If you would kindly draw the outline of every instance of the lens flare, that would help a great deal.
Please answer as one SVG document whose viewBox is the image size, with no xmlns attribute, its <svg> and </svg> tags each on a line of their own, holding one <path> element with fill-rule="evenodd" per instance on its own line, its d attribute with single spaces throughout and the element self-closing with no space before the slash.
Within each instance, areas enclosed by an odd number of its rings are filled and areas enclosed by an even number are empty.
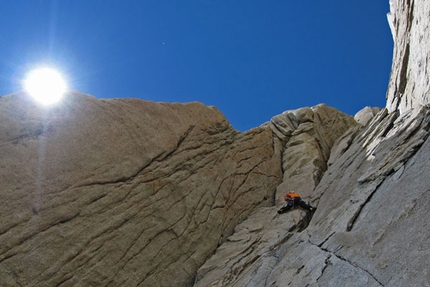
<svg viewBox="0 0 430 287">
<path fill-rule="evenodd" d="M 40 68 L 31 71 L 28 73 L 24 81 L 24 88 L 27 92 L 30 95 L 39 102 L 44 105 L 50 105 L 59 102 L 62 98 L 67 89 L 67 86 L 65 81 L 59 72 L 54 69 L 50 68 Z"/>
</svg>

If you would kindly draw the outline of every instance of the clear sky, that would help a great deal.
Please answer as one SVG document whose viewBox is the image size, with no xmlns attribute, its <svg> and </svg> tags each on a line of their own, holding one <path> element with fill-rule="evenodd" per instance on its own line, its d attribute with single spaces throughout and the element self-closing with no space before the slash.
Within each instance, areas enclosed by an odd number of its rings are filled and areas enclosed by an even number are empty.
<svg viewBox="0 0 430 287">
<path fill-rule="evenodd" d="M 29 68 L 50 63 L 68 76 L 70 88 L 101 98 L 137 98 L 154 101 L 173 102 L 197 101 L 216 106 L 236 129 L 243 131 L 260 125 L 286 110 L 325 103 L 351 115 L 366 106 L 385 107 L 385 97 L 391 66 L 393 42 L 386 18 L 389 7 L 389 0 L 347 0 L 307 1 L 279 0 L 27 0 L 0 0 L 0 96 L 22 90 L 21 80 Z"/>
</svg>

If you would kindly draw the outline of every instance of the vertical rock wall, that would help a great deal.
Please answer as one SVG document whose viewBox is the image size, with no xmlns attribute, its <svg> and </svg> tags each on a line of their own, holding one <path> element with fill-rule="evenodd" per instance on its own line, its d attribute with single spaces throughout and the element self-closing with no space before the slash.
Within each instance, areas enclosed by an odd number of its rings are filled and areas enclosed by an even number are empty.
<svg viewBox="0 0 430 287">
<path fill-rule="evenodd" d="M 278 215 L 277 211 L 284 203 L 283 195 L 290 190 L 295 190 L 306 200 L 313 196 L 315 205 L 320 195 L 315 189 L 327 169 L 327 165 L 333 145 L 347 130 L 358 126 L 353 118 L 322 104 L 311 108 L 303 108 L 286 112 L 273 118 L 268 125 L 274 132 L 275 136 L 281 140 L 283 149 L 282 154 L 282 164 L 283 172 L 282 183 L 278 185 L 275 206 L 260 208 L 235 228 L 235 232 L 198 271 L 196 278 L 195 286 L 203 287 L 208 286 L 265 286 L 267 277 L 277 260 L 273 253 L 282 246 L 295 232 L 303 230 L 309 222 L 309 216 L 299 208 L 287 214 Z"/>
<path fill-rule="evenodd" d="M 296 166 L 296 173 L 305 174 L 303 182 L 292 176 L 289 187 L 309 181 L 311 190 L 321 178 L 332 146 L 338 136 L 356 123 L 352 118 L 324 105 L 288 112 L 274 118 L 271 123 L 244 133 L 236 132 L 217 109 L 197 103 L 181 104 L 156 103 L 130 99 L 116 100 L 100 100 L 78 93 L 70 93 L 61 105 L 48 108 L 39 106 L 23 93 L 0 97 L 0 242 L 0 286 L 189 286 L 194 281 L 198 269 L 215 250 L 229 238 L 236 226 L 256 210 L 263 207 L 268 212 L 256 222 L 269 222 L 265 219 L 272 214 L 276 191 L 283 179 L 283 171 L 292 171 L 288 166 Z M 255 247 L 262 252 L 277 238 L 283 238 L 283 233 L 274 232 L 256 241 Z M 261 226 L 245 228 L 258 236 Z M 301 215 L 297 214 L 297 222 L 287 229 L 299 228 Z"/>
<path fill-rule="evenodd" d="M 392 70 L 387 97 L 387 108 L 379 113 L 363 127 L 357 126 L 351 118 L 323 106 L 287 112 L 272 119 L 271 123 L 244 133 L 235 131 L 217 109 L 196 103 L 184 104 L 153 103 L 136 100 L 101 100 L 71 92 L 62 105 L 49 109 L 40 108 L 22 93 L 0 97 L 0 286 L 189 286 L 194 281 L 199 286 L 429 286 L 429 219 L 430 185 L 428 174 L 430 154 L 429 133 L 429 32 L 430 2 L 425 0 L 392 0 L 388 17 L 395 41 Z M 281 217 L 276 214 L 276 187 L 281 194 L 288 189 L 296 189 L 319 206 L 308 228 L 303 231 L 303 221 L 307 214 L 298 209 Z"/>
<path fill-rule="evenodd" d="M 309 108 L 302 108 L 295 110 L 285 112 L 272 118 L 269 124 L 274 133 L 283 143 L 282 163 L 283 177 L 283 182 L 278 187 L 277 203 L 283 202 L 283 195 L 288 191 L 293 190 L 301 194 L 303 198 L 307 198 L 311 196 L 314 189 L 327 169 L 327 163 L 329 159 L 331 150 L 336 140 L 346 132 L 351 127 L 358 125 L 354 119 L 335 109 L 322 104 Z"/>
<path fill-rule="evenodd" d="M 430 286 L 430 252 L 430 227 L 428 223 L 430 198 L 430 182 L 428 174 L 430 167 L 430 109 L 429 104 L 430 24 L 430 2 L 426 0 L 391 0 L 388 18 L 395 42 L 392 69 L 387 97 L 387 107 L 368 119 L 366 110 L 356 116 L 366 125 L 354 127 L 337 139 L 327 163 L 327 170 L 312 193 L 311 200 L 319 206 L 306 230 L 299 228 L 301 218 L 309 217 L 303 211 L 297 210 L 278 216 L 275 208 L 261 208 L 236 228 L 236 232 L 199 271 L 195 286 L 391 286 Z M 288 161 L 294 163 L 284 170 L 283 185 L 290 184 L 288 175 L 296 176 L 291 170 L 296 162 Z M 305 171 L 303 185 L 312 181 Z M 275 123 L 288 128 L 291 124 L 285 125 L 276 118 Z"/>
<path fill-rule="evenodd" d="M 394 42 L 394 49 L 392 67 L 387 96 L 387 107 L 390 112 L 398 111 L 402 114 L 410 109 L 419 107 L 430 103 L 430 28 L 429 24 L 430 14 L 430 3 L 426 0 L 390 0 L 390 11 L 388 18 L 393 36 Z"/>
<path fill-rule="evenodd" d="M 119 100 L 97 100 L 93 97 L 71 92 L 62 105 L 46 109 L 35 104 L 24 93 L 0 97 L 0 286 L 186 286 L 191 283 L 197 270 L 216 248 L 248 214 L 258 206 L 271 205 L 276 187 L 281 180 L 280 142 L 274 138 L 270 128 L 258 128 L 246 133 L 236 132 L 217 109 L 197 103 L 183 104 L 154 103 L 131 99 Z"/>
</svg>

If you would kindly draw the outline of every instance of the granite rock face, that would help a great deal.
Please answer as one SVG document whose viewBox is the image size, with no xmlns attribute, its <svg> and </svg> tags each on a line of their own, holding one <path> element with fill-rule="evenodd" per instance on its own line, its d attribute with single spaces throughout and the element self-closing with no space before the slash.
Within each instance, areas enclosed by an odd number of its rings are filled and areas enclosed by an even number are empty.
<svg viewBox="0 0 430 287">
<path fill-rule="evenodd" d="M 327 169 L 327 164 L 330 154 L 332 148 L 336 139 L 343 135 L 349 128 L 358 125 L 353 118 L 323 104 L 309 108 L 303 108 L 291 111 L 286 111 L 280 115 L 273 117 L 268 125 L 283 144 L 282 162 L 283 178 L 282 183 L 277 188 L 277 202 L 283 201 L 283 195 L 288 191 L 293 190 L 299 193 L 304 197 L 308 198 L 319 182 L 322 176 Z"/>
<path fill-rule="evenodd" d="M 376 107 L 366 107 L 364 108 L 355 114 L 354 118 L 356 122 L 362 125 L 367 125 L 373 118 L 381 109 L 382 108 Z"/>
<path fill-rule="evenodd" d="M 297 209 L 287 214 L 278 215 L 277 211 L 283 202 L 283 195 L 290 190 L 298 192 L 304 197 L 309 198 L 320 181 L 322 176 L 327 169 L 327 163 L 331 150 L 337 139 L 341 137 L 348 129 L 359 126 L 353 118 L 322 104 L 311 108 L 303 108 L 286 112 L 273 118 L 267 125 L 274 131 L 275 136 L 281 140 L 283 148 L 282 157 L 283 179 L 277 188 L 275 206 L 258 209 L 243 222 L 236 227 L 234 233 L 200 269 L 196 277 L 195 286 L 228 286 L 232 285 L 243 286 L 264 286 L 266 278 L 260 274 L 255 277 L 253 275 L 255 264 L 260 264 L 260 260 L 281 247 L 295 232 L 303 230 L 309 223 L 309 217 L 304 211 Z M 270 258 L 268 262 L 263 262 L 259 269 L 264 269 L 263 274 L 270 274 L 274 258 Z"/>
<path fill-rule="evenodd" d="M 315 185 L 315 172 L 319 176 L 326 168 L 325 162 L 336 138 L 356 123 L 352 118 L 324 105 L 288 112 L 275 118 L 271 123 L 244 133 L 236 132 L 217 109 L 197 103 L 183 104 L 156 103 L 130 99 L 116 100 L 98 100 L 93 97 L 74 92 L 69 94 L 61 105 L 48 108 L 39 106 L 23 93 L 0 97 L 0 138 L 1 178 L 0 209 L 2 219 L 0 228 L 0 282 L 2 286 L 105 286 L 188 286 L 192 283 L 199 267 L 233 231 L 235 227 L 259 207 L 273 208 L 277 188 L 282 187 L 283 176 L 282 169 L 294 162 L 300 162 L 300 171 L 313 179 L 311 187 Z M 292 119 L 294 127 L 289 133 L 279 123 L 288 123 L 286 118 Z M 309 156 L 303 156 L 297 146 L 304 148 Z M 294 151 L 287 156 L 286 149 Z M 298 216 L 298 225 L 303 220 Z"/>
<path fill-rule="evenodd" d="M 392 70 L 385 109 L 365 108 L 353 118 L 324 105 L 284 112 L 262 126 L 243 133 L 235 131 L 218 110 L 198 103 L 180 104 L 155 103 L 131 99 L 101 100 L 71 91 L 60 105 L 48 108 L 40 107 L 22 92 L 0 98 L 0 286 L 351 286 L 430 286 L 430 228 L 428 223 L 430 198 L 430 153 L 429 46 L 429 2 L 422 0 L 393 0 L 388 18 L 395 42 Z M 296 190 L 318 210 L 312 215 L 298 208 L 280 215 L 276 212 L 282 205 L 282 195 L 289 190 Z"/>
<path fill-rule="evenodd" d="M 100 100 L 77 93 L 70 93 L 62 106 L 45 109 L 36 105 L 23 94 L 0 97 L 0 215 L 0 286 L 186 286 L 191 282 L 198 268 L 239 222 L 258 206 L 272 205 L 275 188 L 281 182 L 280 143 L 273 136 L 270 128 L 258 128 L 246 133 L 239 133 L 232 128 L 218 110 L 198 103 L 182 104 L 151 103 L 138 100 Z"/>
<path fill-rule="evenodd" d="M 387 106 L 383 110 L 367 107 L 354 116 L 359 125 L 353 127 L 336 139 L 327 162 L 327 169 L 308 198 L 318 208 L 304 231 L 303 222 L 312 216 L 299 209 L 279 216 L 275 212 L 280 206 L 256 210 L 249 218 L 236 227 L 236 231 L 200 269 L 196 278 L 195 286 L 430 286 L 430 264 L 428 258 L 430 254 L 430 228 L 428 223 L 430 198 L 430 181 L 428 174 L 430 167 L 430 139 L 429 42 L 430 3 L 426 1 L 392 0 L 388 17 L 395 42 L 392 70 L 387 97 Z M 284 169 L 283 185 L 290 180 L 285 175 L 290 171 Z"/>
<path fill-rule="evenodd" d="M 392 68 L 387 96 L 387 107 L 390 112 L 399 111 L 401 114 L 413 108 L 427 105 L 430 101 L 430 28 L 429 24 L 430 14 L 430 3 L 426 0 L 390 0 L 390 11 L 388 18 L 394 40 L 394 48 Z"/>
<path fill-rule="evenodd" d="M 428 137 L 430 128 L 430 109 L 423 108 L 399 117 L 384 109 L 364 128 L 354 128 L 336 143 L 340 143 L 352 137 L 351 145 L 330 166 L 314 191 L 310 201 L 318 208 L 306 230 L 299 228 L 310 215 L 298 209 L 286 214 L 276 215 L 276 207 L 259 209 L 237 227 L 236 231 L 200 269 L 196 278 L 195 286 L 429 286 L 430 278 L 428 257 L 430 253 L 429 226 L 430 180 L 427 175 L 430 168 L 430 141 Z"/>
</svg>

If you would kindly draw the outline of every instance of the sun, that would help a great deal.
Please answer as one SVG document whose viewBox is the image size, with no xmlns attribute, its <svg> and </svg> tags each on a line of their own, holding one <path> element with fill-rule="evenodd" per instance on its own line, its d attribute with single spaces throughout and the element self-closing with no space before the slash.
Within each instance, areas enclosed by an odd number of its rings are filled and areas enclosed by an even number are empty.
<svg viewBox="0 0 430 287">
<path fill-rule="evenodd" d="M 24 88 L 28 94 L 32 96 L 36 100 L 40 103 L 44 105 L 50 105 L 59 102 L 62 98 L 67 89 L 67 85 L 61 74 L 57 70 L 46 67 L 35 69 L 27 74 L 24 81 Z"/>
</svg>

